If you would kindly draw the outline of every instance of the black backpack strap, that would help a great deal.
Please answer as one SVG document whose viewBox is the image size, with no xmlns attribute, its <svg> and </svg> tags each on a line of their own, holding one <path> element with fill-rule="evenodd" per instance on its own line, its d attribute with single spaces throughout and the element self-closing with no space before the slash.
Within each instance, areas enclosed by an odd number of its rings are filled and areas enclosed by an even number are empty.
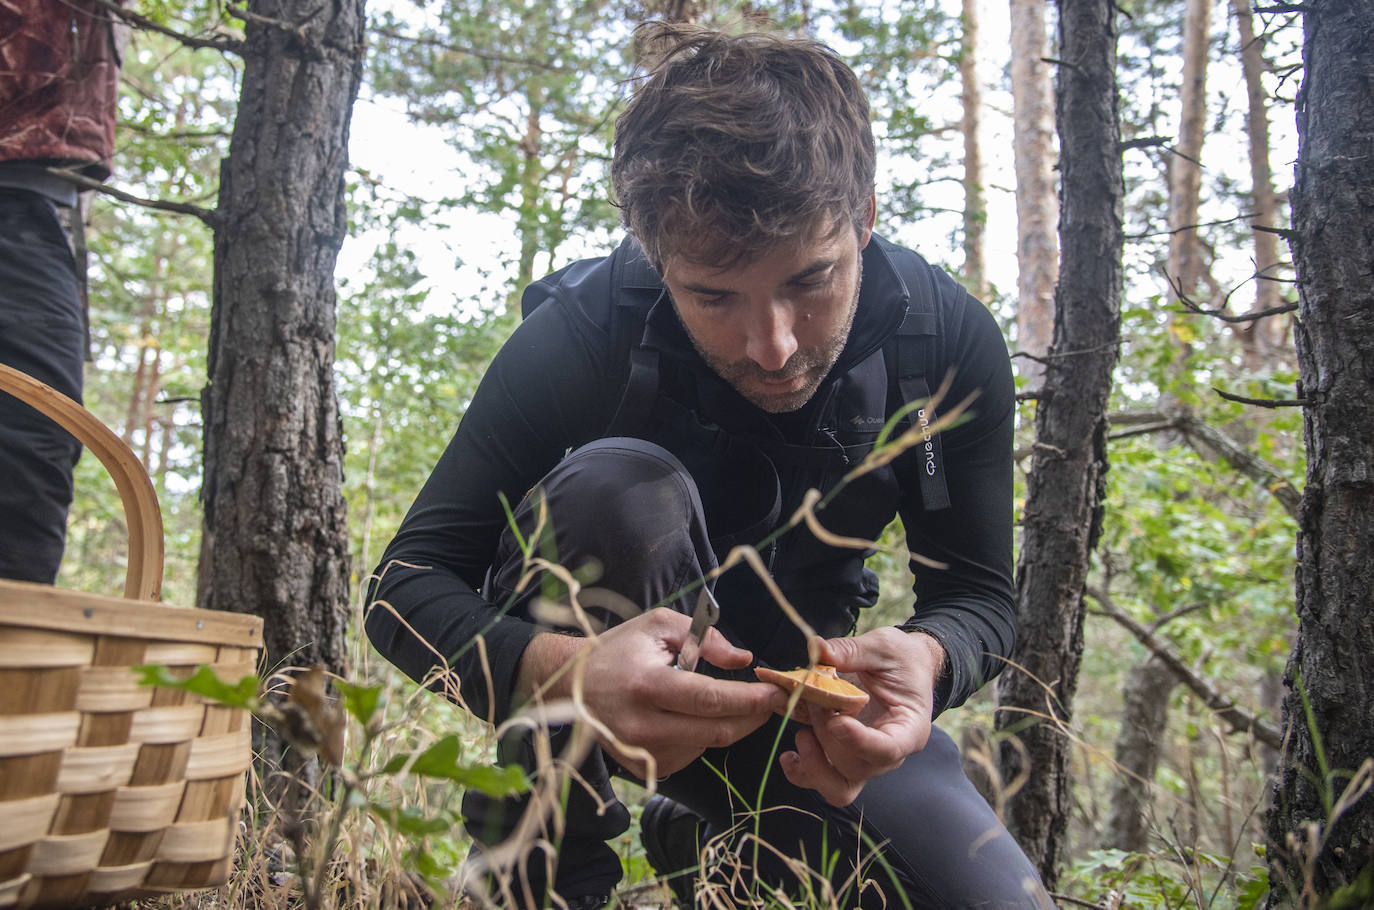
<svg viewBox="0 0 1374 910">
<path fill-rule="evenodd" d="M 898 331 L 884 346 L 884 355 L 889 375 L 889 397 L 895 390 L 901 394 L 892 412 L 909 402 L 930 400 L 931 395 L 927 366 L 931 359 L 939 329 L 935 301 L 936 289 L 928 279 L 922 287 L 913 288 L 906 315 Z M 923 506 L 927 511 L 949 508 L 950 502 L 939 433 L 923 433 L 923 440 L 916 451 L 916 465 Z M 933 408 L 924 406 L 909 413 L 904 419 L 907 426 L 921 428 L 930 426 L 937 419 Z"/>
<path fill-rule="evenodd" d="M 628 361 L 628 370 L 625 387 L 615 414 L 604 436 L 634 436 L 644 431 L 648 425 L 659 389 L 659 356 L 657 350 L 643 344 L 649 310 L 664 292 L 661 278 L 637 244 L 627 237 L 616 251 L 611 283 L 614 308 L 611 350 Z"/>
<path fill-rule="evenodd" d="M 656 401 L 659 382 L 659 355 L 656 351 L 637 344 L 629 352 L 629 371 L 623 393 L 615 414 L 603 435 L 608 436 L 636 436 L 646 429 Z"/>
</svg>

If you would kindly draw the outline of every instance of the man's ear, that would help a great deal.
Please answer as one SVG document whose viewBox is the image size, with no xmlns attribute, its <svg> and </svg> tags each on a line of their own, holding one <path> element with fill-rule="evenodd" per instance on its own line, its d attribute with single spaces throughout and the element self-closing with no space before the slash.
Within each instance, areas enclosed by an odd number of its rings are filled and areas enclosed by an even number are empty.
<svg viewBox="0 0 1374 910">
<path fill-rule="evenodd" d="M 861 250 L 865 248 L 870 238 L 876 222 L 876 197 L 874 193 L 870 193 L 867 206 L 867 214 L 865 222 L 865 226 L 859 238 L 859 249 Z"/>
</svg>

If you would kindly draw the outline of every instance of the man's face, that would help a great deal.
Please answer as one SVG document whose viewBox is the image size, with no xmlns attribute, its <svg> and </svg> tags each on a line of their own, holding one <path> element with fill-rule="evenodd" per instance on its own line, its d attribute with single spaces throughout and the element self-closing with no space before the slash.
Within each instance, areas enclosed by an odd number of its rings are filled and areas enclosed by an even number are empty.
<svg viewBox="0 0 1374 910">
<path fill-rule="evenodd" d="M 819 231 L 806 243 L 777 249 L 752 262 L 722 269 L 673 255 L 665 264 L 664 280 L 682 324 L 705 362 L 752 404 L 770 413 L 792 412 L 809 401 L 838 358 L 847 340 L 856 311 L 862 269 L 860 255 L 871 234 L 871 223 L 860 235 L 847 224 L 837 232 Z"/>
</svg>

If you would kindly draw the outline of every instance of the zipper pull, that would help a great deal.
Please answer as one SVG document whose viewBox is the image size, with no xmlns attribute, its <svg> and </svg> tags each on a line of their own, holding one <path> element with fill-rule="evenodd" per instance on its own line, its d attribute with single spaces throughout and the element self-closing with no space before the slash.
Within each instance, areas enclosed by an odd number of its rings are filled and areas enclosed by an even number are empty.
<svg viewBox="0 0 1374 910">
<path fill-rule="evenodd" d="M 820 430 L 838 450 L 843 464 L 849 467 L 850 461 L 843 445 L 838 439 L 835 430 L 828 426 L 822 426 Z"/>
</svg>

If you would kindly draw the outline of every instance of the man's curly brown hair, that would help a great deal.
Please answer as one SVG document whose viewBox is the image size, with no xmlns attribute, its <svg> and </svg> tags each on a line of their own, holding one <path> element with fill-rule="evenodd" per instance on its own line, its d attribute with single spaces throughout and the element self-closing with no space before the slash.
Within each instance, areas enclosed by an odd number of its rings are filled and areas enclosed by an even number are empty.
<svg viewBox="0 0 1374 910">
<path fill-rule="evenodd" d="M 614 195 L 626 228 L 640 243 L 652 263 L 661 268 L 674 254 L 726 267 L 753 260 L 780 246 L 807 242 L 820 232 L 840 230 L 848 223 L 860 232 L 866 226 L 874 183 L 875 153 L 867 99 L 853 71 L 830 48 L 814 40 L 786 38 L 759 32 L 733 35 L 682 24 L 646 23 L 636 30 L 636 47 L 648 71 L 617 121 L 611 175 Z"/>
</svg>

